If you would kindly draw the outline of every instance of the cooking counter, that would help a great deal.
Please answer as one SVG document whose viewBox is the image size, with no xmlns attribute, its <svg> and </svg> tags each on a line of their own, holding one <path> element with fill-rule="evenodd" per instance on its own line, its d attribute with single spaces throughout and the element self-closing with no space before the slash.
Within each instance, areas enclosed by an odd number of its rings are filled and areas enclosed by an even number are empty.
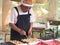
<svg viewBox="0 0 60 45">
<path fill-rule="evenodd" d="M 39 39 L 38 41 L 34 41 L 26 43 L 22 43 L 21 41 L 15 41 L 17 40 L 11 41 L 6 41 L 10 44 L 11 42 L 11 44 L 16 45 L 36 45 L 40 44 L 40 45 L 44 44 L 51 45 L 58 45 L 59 44 L 60 45 L 60 39 L 58 39 L 52 40 L 54 39 L 48 40 L 41 40 Z M 28 38 L 28 40 L 29 40 L 29 39 Z"/>
<path fill-rule="evenodd" d="M 10 41 L 6 41 L 6 42 L 0 42 L 0 43 L 8 43 L 8 44 L 23 45 L 23 44 L 32 44 L 33 42 L 34 44 L 41 40 L 36 38 L 28 38 L 28 39 L 24 39 L 20 41 L 16 41 L 16 40 L 10 40 Z M 34 42 L 36 42 L 34 43 Z"/>
</svg>

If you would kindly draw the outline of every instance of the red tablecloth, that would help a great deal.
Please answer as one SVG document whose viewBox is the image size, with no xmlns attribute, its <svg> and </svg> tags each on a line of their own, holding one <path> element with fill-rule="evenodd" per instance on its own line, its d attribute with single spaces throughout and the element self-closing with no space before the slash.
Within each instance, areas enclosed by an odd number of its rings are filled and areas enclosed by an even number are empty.
<svg viewBox="0 0 60 45">
<path fill-rule="evenodd" d="M 41 42 L 40 42 L 35 45 L 45 45 L 45 43 Z"/>
<path fill-rule="evenodd" d="M 34 45 L 60 45 L 60 42 L 54 41 L 48 41 L 46 42 L 40 42 Z"/>
<path fill-rule="evenodd" d="M 51 45 L 60 45 L 60 42 L 54 41 L 48 41 L 50 42 L 46 42 L 46 44 Z"/>
</svg>

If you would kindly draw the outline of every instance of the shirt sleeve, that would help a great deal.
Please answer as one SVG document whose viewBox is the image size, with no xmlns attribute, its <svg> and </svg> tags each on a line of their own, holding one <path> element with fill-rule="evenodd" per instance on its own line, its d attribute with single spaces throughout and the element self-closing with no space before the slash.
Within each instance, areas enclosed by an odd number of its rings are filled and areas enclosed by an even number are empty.
<svg viewBox="0 0 60 45">
<path fill-rule="evenodd" d="M 16 8 L 12 8 L 10 14 L 8 22 L 11 23 L 15 24 L 17 20 L 17 13 L 15 9 Z"/>
<path fill-rule="evenodd" d="M 35 19 L 33 9 L 31 7 L 30 12 L 31 16 L 30 17 L 30 22 L 35 22 Z"/>
</svg>

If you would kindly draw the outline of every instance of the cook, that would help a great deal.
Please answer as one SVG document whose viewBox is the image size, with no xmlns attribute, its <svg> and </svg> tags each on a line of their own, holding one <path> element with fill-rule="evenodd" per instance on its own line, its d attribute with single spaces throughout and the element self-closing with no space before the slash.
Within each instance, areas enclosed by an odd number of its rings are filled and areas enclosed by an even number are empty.
<svg viewBox="0 0 60 45">
<path fill-rule="evenodd" d="M 32 29 L 33 23 L 35 20 L 33 11 L 32 7 L 33 5 L 32 4 L 32 0 L 21 0 L 20 4 L 16 7 L 13 7 L 11 10 L 11 14 L 9 18 L 9 24 L 11 28 L 11 37 L 10 35 L 11 40 L 19 40 L 27 38 L 26 36 L 31 36 L 32 34 Z"/>
</svg>

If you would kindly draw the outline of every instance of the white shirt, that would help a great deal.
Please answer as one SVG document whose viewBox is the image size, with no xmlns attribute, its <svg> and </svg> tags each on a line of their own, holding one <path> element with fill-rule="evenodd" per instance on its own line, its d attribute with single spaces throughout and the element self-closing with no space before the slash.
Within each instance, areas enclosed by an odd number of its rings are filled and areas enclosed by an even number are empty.
<svg viewBox="0 0 60 45">
<path fill-rule="evenodd" d="M 15 8 L 12 8 L 11 11 L 11 13 L 9 17 L 9 23 L 11 23 L 16 24 L 17 22 L 17 18 L 18 14 Z M 30 18 L 30 22 L 34 22 L 35 21 L 34 14 L 32 8 L 29 10 L 30 15 L 31 14 Z M 19 8 L 18 7 L 19 15 L 28 14 L 28 10 L 27 12 L 24 12 Z"/>
</svg>

